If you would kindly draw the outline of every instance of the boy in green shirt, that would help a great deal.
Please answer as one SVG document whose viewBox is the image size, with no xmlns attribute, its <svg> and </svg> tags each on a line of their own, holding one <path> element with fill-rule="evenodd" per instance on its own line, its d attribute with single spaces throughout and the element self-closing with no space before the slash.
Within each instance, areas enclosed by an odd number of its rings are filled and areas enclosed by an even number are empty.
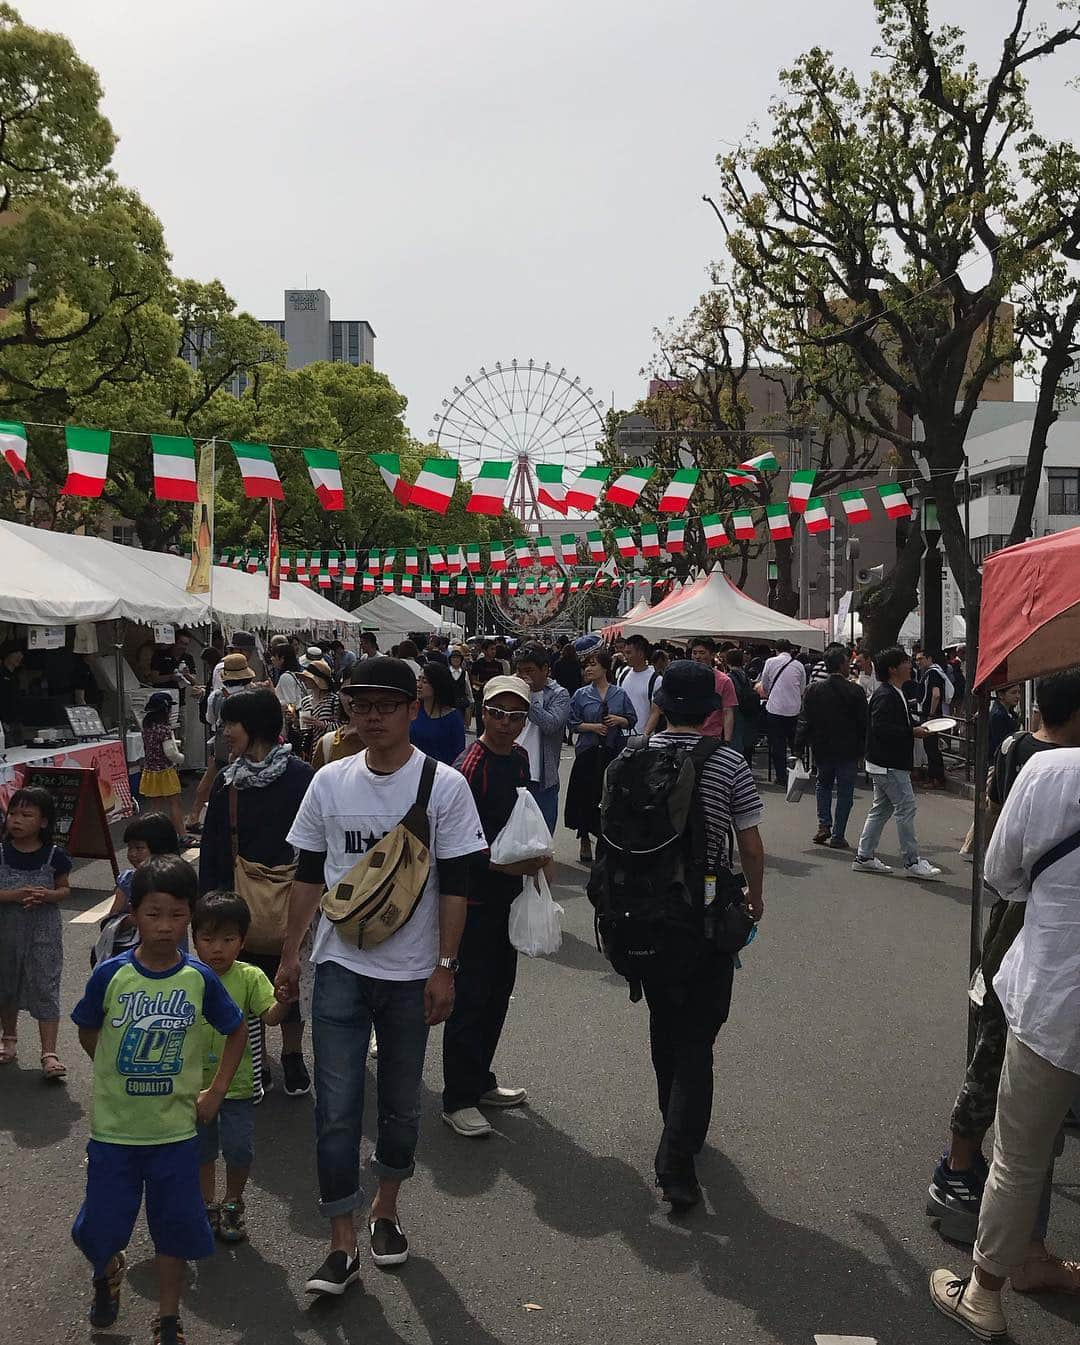
<svg viewBox="0 0 1080 1345">
<path fill-rule="evenodd" d="M 251 1045 L 252 1034 L 260 1032 L 260 1021 L 272 1026 L 283 1021 L 291 1006 L 276 1000 L 272 983 L 261 969 L 239 959 L 250 925 L 250 911 L 244 900 L 233 892 L 214 892 L 199 899 L 191 922 L 197 956 L 215 972 L 246 1020 L 249 1035 L 243 1055 L 217 1116 L 198 1127 L 200 1143 L 200 1184 L 211 1227 L 227 1242 L 240 1242 L 246 1237 L 243 1196 L 253 1157 L 255 1079 Z M 209 1024 L 204 1032 L 204 1083 L 214 1078 L 227 1040 Z M 225 1157 L 226 1194 L 224 1202 L 217 1204 L 216 1163 L 219 1152 Z"/>
<path fill-rule="evenodd" d="M 117 1319 L 127 1246 L 145 1194 L 147 1221 L 155 1249 L 160 1313 L 154 1324 L 153 1345 L 186 1345 L 178 1309 L 186 1260 L 211 1256 L 214 1244 L 199 1187 L 199 1144 L 195 1122 L 208 1124 L 218 1112 L 248 1042 L 243 1017 L 212 970 L 178 950 L 197 898 L 196 872 L 177 855 L 152 857 L 132 878 L 131 902 L 140 942 L 137 947 L 98 964 L 73 1015 L 83 1047 L 94 1063 L 86 1197 L 72 1229 L 73 1239 L 92 1264 L 94 1297 L 89 1322 L 100 1330 Z M 209 1087 L 203 1085 L 203 1020 L 226 1037 L 219 1065 Z"/>
</svg>

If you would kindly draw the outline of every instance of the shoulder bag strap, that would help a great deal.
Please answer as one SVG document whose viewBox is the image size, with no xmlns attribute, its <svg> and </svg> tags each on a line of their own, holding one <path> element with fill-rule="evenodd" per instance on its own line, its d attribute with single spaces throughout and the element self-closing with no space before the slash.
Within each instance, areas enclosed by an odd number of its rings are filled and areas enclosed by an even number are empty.
<svg viewBox="0 0 1080 1345">
<path fill-rule="evenodd" d="M 234 785 L 230 785 L 227 790 L 228 796 L 228 812 L 232 859 L 235 867 L 238 856 L 238 791 Z"/>
<path fill-rule="evenodd" d="M 659 671 L 654 669 L 650 679 L 648 690 L 648 699 L 651 705 L 653 698 L 653 694 L 655 689 L 656 683 L 659 679 L 661 675 Z"/>
<path fill-rule="evenodd" d="M 1059 842 L 1041 856 L 1032 867 L 1029 878 L 1029 882 L 1032 886 L 1037 878 L 1049 867 L 1073 852 L 1080 848 L 1080 829 Z"/>
<path fill-rule="evenodd" d="M 436 773 L 437 762 L 425 753 L 416 800 L 400 823 L 426 846 L 430 844 L 430 829 L 427 810 Z"/>
</svg>

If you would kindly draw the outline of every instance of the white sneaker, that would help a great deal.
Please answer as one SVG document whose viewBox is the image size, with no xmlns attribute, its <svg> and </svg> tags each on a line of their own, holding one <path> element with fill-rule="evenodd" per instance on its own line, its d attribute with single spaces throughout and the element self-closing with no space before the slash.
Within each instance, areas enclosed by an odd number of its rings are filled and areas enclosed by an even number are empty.
<svg viewBox="0 0 1080 1345">
<path fill-rule="evenodd" d="M 892 868 L 884 863 L 875 856 L 865 859 L 857 857 L 852 864 L 852 871 L 881 874 L 889 874 L 893 872 Z"/>
<path fill-rule="evenodd" d="M 914 864 L 905 866 L 905 873 L 910 877 L 925 880 L 935 880 L 942 875 L 942 870 L 932 865 L 925 858 L 921 858 Z"/>
<path fill-rule="evenodd" d="M 465 1107 L 449 1113 L 443 1111 L 442 1118 L 457 1134 L 471 1138 L 480 1138 L 489 1136 L 492 1132 L 492 1128 L 490 1124 L 478 1109 L 474 1107 Z"/>
<path fill-rule="evenodd" d="M 932 1301 L 939 1310 L 984 1342 L 1005 1341 L 1007 1333 L 1007 1324 L 1001 1309 L 999 1296 L 995 1299 L 985 1290 L 978 1296 L 981 1300 L 978 1305 L 968 1300 L 976 1298 L 976 1294 L 968 1294 L 969 1287 L 975 1281 L 959 1278 L 949 1269 L 938 1269 L 931 1274 L 929 1287 Z"/>
<path fill-rule="evenodd" d="M 479 1105 L 488 1107 L 507 1108 L 518 1106 L 525 1102 L 527 1098 L 527 1090 L 523 1088 L 503 1087 L 497 1087 L 482 1094 L 479 1100 Z"/>
</svg>

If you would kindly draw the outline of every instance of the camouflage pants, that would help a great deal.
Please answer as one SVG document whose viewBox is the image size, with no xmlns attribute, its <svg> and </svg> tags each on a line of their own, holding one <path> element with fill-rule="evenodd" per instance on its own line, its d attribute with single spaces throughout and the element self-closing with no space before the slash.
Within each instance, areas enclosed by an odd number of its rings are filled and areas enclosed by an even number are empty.
<svg viewBox="0 0 1080 1345">
<path fill-rule="evenodd" d="M 955 1134 L 980 1144 L 995 1116 L 999 1083 L 1003 1066 L 1008 1028 L 1001 1003 L 991 987 L 987 986 L 982 1006 L 977 1011 L 977 1025 L 975 1047 L 952 1112 L 950 1127 Z"/>
</svg>

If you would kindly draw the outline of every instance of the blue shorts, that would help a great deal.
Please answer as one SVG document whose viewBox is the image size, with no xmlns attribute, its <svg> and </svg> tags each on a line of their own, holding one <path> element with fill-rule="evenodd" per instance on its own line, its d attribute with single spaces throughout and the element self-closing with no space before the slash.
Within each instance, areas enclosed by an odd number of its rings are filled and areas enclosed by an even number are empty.
<svg viewBox="0 0 1080 1345">
<path fill-rule="evenodd" d="M 213 1254 L 214 1242 L 201 1193 L 199 1181 L 199 1139 L 195 1136 L 188 1140 L 160 1145 L 128 1145 L 89 1141 L 86 1197 L 72 1228 L 72 1239 L 92 1264 L 95 1277 L 103 1276 L 111 1258 L 128 1245 L 145 1195 L 147 1223 L 156 1253 L 184 1260 L 203 1259 Z"/>
<path fill-rule="evenodd" d="M 199 1125 L 200 1164 L 214 1163 L 220 1152 L 228 1168 L 250 1168 L 253 1160 L 254 1104 L 251 1099 L 226 1099 L 222 1103 L 215 1119 L 208 1126 Z"/>
</svg>

